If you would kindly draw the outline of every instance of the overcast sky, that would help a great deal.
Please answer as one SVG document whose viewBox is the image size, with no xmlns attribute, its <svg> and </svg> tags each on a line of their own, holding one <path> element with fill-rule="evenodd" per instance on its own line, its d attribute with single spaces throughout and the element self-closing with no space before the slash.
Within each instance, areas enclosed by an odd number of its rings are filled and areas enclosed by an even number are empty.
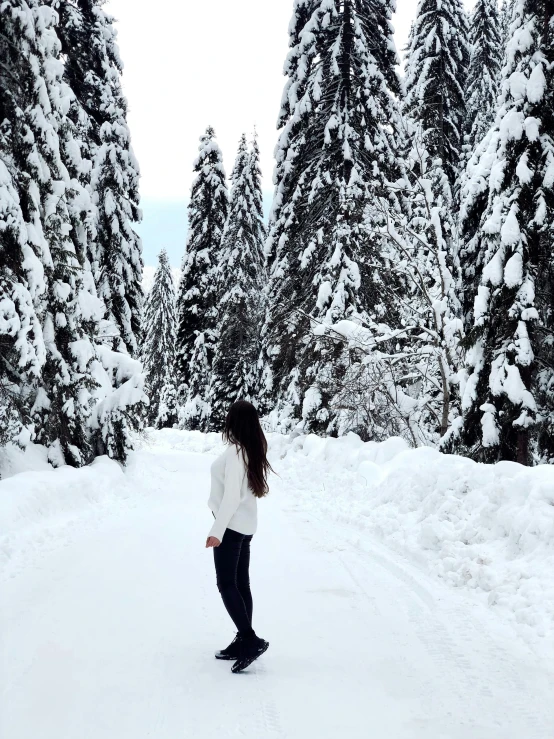
<svg viewBox="0 0 554 739">
<path fill-rule="evenodd" d="M 282 68 L 288 46 L 288 28 L 293 0 L 211 0 L 210 4 L 183 0 L 107 0 L 106 10 L 116 17 L 121 54 L 124 64 L 123 84 L 129 103 L 129 116 L 133 145 L 141 167 L 141 190 L 144 220 L 141 230 L 144 240 L 146 264 L 154 264 L 157 251 L 163 246 L 167 246 L 173 265 L 179 264 L 184 246 L 186 219 L 185 205 L 192 179 L 192 163 L 196 155 L 199 137 L 208 124 L 213 125 L 223 152 L 227 173 L 231 170 L 240 134 L 258 128 L 266 202 L 272 189 L 273 152 L 277 138 L 276 121 L 284 83 Z M 417 0 L 397 0 L 398 9 L 394 20 L 397 48 L 403 49 L 416 8 Z"/>
</svg>

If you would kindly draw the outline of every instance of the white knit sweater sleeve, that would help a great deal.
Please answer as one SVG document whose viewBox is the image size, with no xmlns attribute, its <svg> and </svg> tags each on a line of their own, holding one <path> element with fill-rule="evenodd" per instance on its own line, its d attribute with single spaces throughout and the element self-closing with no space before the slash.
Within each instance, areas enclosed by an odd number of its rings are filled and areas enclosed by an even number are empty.
<svg viewBox="0 0 554 739">
<path fill-rule="evenodd" d="M 222 500 L 209 536 L 214 536 L 221 542 L 226 529 L 231 519 L 239 507 L 241 499 L 241 489 L 246 472 L 244 463 L 239 454 L 238 450 L 234 447 L 228 452 L 225 466 L 224 487 L 224 491 Z"/>
</svg>

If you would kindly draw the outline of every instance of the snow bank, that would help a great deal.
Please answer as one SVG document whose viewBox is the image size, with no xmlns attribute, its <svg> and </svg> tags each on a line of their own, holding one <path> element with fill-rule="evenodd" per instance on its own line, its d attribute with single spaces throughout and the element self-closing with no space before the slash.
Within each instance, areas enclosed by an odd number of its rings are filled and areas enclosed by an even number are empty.
<svg viewBox="0 0 554 739">
<path fill-rule="evenodd" d="M 87 528 L 75 525 L 80 518 L 87 518 L 87 527 L 113 510 L 113 502 L 131 498 L 131 487 L 122 466 L 107 457 L 99 457 L 88 467 L 77 469 L 67 466 L 53 469 L 45 462 L 46 452 L 42 447 L 36 447 L 31 461 L 28 456 L 19 460 L 34 466 L 34 471 L 25 471 L 0 481 L 0 576 L 10 577 L 41 556 L 42 552 L 57 548 L 60 541 L 71 541 L 74 536 L 80 536 Z"/>
<path fill-rule="evenodd" d="M 149 433 L 156 446 L 166 447 L 175 451 L 182 451 L 202 453 L 207 453 L 212 452 L 216 454 L 221 452 L 224 448 L 221 434 L 215 433 L 202 433 L 198 431 L 184 431 L 173 429 L 165 429 L 157 431 L 153 429 L 149 429 Z"/>
<path fill-rule="evenodd" d="M 298 438 L 291 442 L 272 440 L 272 448 L 281 459 L 275 464 L 281 479 L 277 484 L 293 491 L 300 505 L 319 514 L 329 515 L 360 530 L 359 543 L 363 546 L 365 532 L 377 536 L 388 545 L 452 586 L 472 590 L 513 621 L 529 640 L 537 637 L 554 638 L 554 467 L 543 466 L 530 469 L 511 463 L 483 465 L 461 457 L 445 455 L 431 448 L 408 449 L 403 439 L 390 439 L 382 443 L 363 443 L 355 434 L 339 439 L 322 439 L 311 436 Z"/>
<path fill-rule="evenodd" d="M 509 619 L 529 642 L 540 641 L 543 649 L 554 639 L 554 466 L 527 468 L 511 463 L 483 465 L 461 457 L 445 455 L 431 448 L 409 449 L 403 439 L 391 438 L 381 443 L 363 442 L 354 433 L 338 439 L 324 439 L 311 435 L 294 438 L 269 433 L 270 456 L 278 477 L 273 478 L 272 491 L 293 496 L 297 505 L 312 514 L 347 524 L 355 533 L 351 541 L 363 548 L 374 536 L 418 566 L 453 587 L 472 591 L 505 619 Z M 219 435 L 165 430 L 155 440 L 181 450 L 216 453 L 222 448 Z"/>
<path fill-rule="evenodd" d="M 13 443 L 9 443 L 4 446 L 0 446 L 0 481 L 8 477 L 28 471 L 51 470 L 52 468 L 48 461 L 48 450 L 44 446 L 28 443 L 24 449 Z"/>
</svg>

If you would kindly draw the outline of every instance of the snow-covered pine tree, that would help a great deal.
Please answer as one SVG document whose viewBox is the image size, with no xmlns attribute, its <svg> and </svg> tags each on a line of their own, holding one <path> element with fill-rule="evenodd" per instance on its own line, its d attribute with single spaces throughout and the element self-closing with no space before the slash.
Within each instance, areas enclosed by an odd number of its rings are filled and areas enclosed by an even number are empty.
<svg viewBox="0 0 554 739">
<path fill-rule="evenodd" d="M 319 4 L 319 0 L 294 0 L 293 11 L 289 27 L 289 50 L 282 70 L 286 78 L 276 129 L 281 131 L 275 151 L 275 166 L 273 178 L 275 189 L 269 220 L 268 233 L 265 249 L 270 278 L 266 291 L 266 314 L 262 331 L 262 349 L 259 362 L 261 378 L 258 399 L 262 413 L 272 411 L 279 416 L 282 412 L 275 406 L 282 406 L 284 390 L 297 373 L 296 356 L 299 340 L 298 321 L 293 326 L 288 302 L 282 303 L 274 293 L 282 289 L 279 282 L 288 283 L 289 301 L 292 306 L 298 301 L 298 284 L 294 284 L 294 273 L 291 268 L 294 258 L 290 251 L 298 228 L 294 212 L 293 195 L 301 181 L 304 163 L 303 150 L 307 148 L 306 134 L 312 105 L 298 105 L 301 100 L 306 99 L 309 75 L 315 53 L 315 39 L 311 31 L 312 15 Z M 275 340 L 280 327 L 289 332 L 288 341 L 283 344 Z M 278 278 L 270 276 L 279 261 Z M 299 400 L 298 394 L 294 394 L 295 406 Z"/>
<path fill-rule="evenodd" d="M 37 317 L 30 290 L 28 270 L 24 268 L 26 254 L 41 266 L 27 242 L 27 235 L 17 192 L 9 172 L 4 162 L 6 154 L 4 137 L 0 135 L 0 416 L 3 425 L 0 434 L 0 443 L 12 441 L 18 436 L 23 427 L 29 423 L 29 408 L 26 402 L 29 387 L 40 373 L 44 356 L 41 327 Z M 4 81 L 0 70 L 0 99 Z"/>
<path fill-rule="evenodd" d="M 471 18 L 469 35 L 470 47 L 470 61 L 467 79 L 466 102 L 466 127 L 465 148 L 468 158 L 487 133 L 495 118 L 497 97 L 500 81 L 500 73 L 504 51 L 502 41 L 497 0 L 477 0 Z"/>
<path fill-rule="evenodd" d="M 306 422 L 306 427 L 328 431 L 331 420 L 325 408 L 326 395 L 320 384 L 336 360 L 324 348 L 307 341 L 310 334 L 310 317 L 330 322 L 365 311 L 386 312 L 381 287 L 387 279 L 387 271 L 380 259 L 379 242 L 366 237 L 363 227 L 365 205 L 373 194 L 383 191 L 383 182 L 396 178 L 401 170 L 395 139 L 400 122 L 396 103 L 400 90 L 391 21 L 393 4 L 390 0 L 315 1 L 295 3 L 290 42 L 291 48 L 285 67 L 287 82 L 278 124 L 282 129 L 276 152 L 275 196 L 266 250 L 271 272 L 268 293 L 270 304 L 264 329 L 265 363 L 263 382 L 266 406 L 277 406 L 277 415 Z M 310 403 L 304 405 L 304 396 L 309 389 Z"/>
<path fill-rule="evenodd" d="M 217 276 L 220 267 L 221 243 L 229 208 L 228 192 L 221 151 L 216 141 L 214 129 L 209 126 L 200 139 L 199 154 L 194 164 L 195 179 L 193 183 L 188 209 L 189 229 L 177 301 L 177 327 L 175 373 L 180 401 L 183 405 L 179 422 L 184 427 L 205 430 L 208 419 L 208 397 L 217 321 L 220 282 Z"/>
<path fill-rule="evenodd" d="M 65 111 L 72 94 L 62 80 L 63 67 L 55 26 L 57 15 L 48 7 L 33 1 L 2 4 L 4 38 L 12 42 L 17 64 L 13 117 L 1 125 L 10 149 L 7 161 L 12 171 L 26 228 L 28 245 L 39 258 L 41 264 L 25 262 L 35 312 L 40 322 L 45 351 L 39 378 L 24 387 L 31 403 L 30 415 L 35 427 L 36 440 L 48 446 L 50 458 L 54 463 L 82 464 L 90 459 L 91 453 L 87 422 L 91 411 L 91 391 L 95 384 L 91 372 L 94 349 L 90 334 L 100 303 L 87 293 L 78 244 L 80 236 L 73 227 L 82 210 L 88 210 L 86 194 L 77 180 L 72 180 L 65 161 L 77 161 L 79 149 Z"/>
<path fill-rule="evenodd" d="M 223 237 L 219 279 L 220 300 L 218 306 L 219 320 L 217 328 L 217 344 L 213 360 L 209 400 L 210 408 L 209 429 L 221 432 L 230 405 L 239 398 L 256 402 L 257 378 L 257 362 L 259 354 L 259 340 L 263 306 L 261 300 L 262 290 L 266 282 L 263 248 L 266 235 L 263 219 L 263 208 L 258 144 L 255 136 L 250 151 L 244 134 L 240 140 L 236 159 L 231 178 L 232 184 L 229 213 Z"/>
<path fill-rule="evenodd" d="M 2 443 L 16 439 L 23 428 L 30 425 L 30 413 L 34 395 L 33 390 L 45 361 L 45 349 L 37 307 L 39 297 L 45 292 L 44 267 L 40 259 L 40 245 L 31 239 L 32 231 L 27 229 L 25 175 L 21 170 L 24 162 L 23 142 L 27 131 L 24 121 L 25 98 L 29 99 L 36 77 L 31 67 L 30 42 L 34 34 L 34 19 L 30 6 L 20 3 L 1 3 L 0 8 L 0 124 L 0 417 L 3 421 L 0 436 Z M 24 196 L 23 204 L 19 194 Z"/>
<path fill-rule="evenodd" d="M 96 385 L 92 372 L 95 349 L 93 340 L 101 313 L 102 306 L 88 280 L 85 249 L 88 240 L 86 226 L 91 209 L 89 197 L 78 179 L 72 179 L 68 167 L 78 172 L 80 166 L 79 146 L 74 128 L 67 116 L 67 104 L 72 98 L 71 91 L 63 80 L 63 66 L 60 42 L 56 34 L 57 12 L 37 2 L 33 9 L 35 19 L 36 61 L 41 79 L 29 116 L 29 126 L 38 157 L 28 156 L 29 171 L 33 180 L 39 184 L 42 250 L 47 280 L 47 290 L 41 307 L 46 356 L 39 389 L 33 408 L 37 442 L 47 445 L 52 463 L 65 463 L 78 466 L 90 461 L 93 455 L 88 425 L 92 407 L 92 394 Z M 47 137 L 44 132 L 45 121 L 51 129 Z"/>
<path fill-rule="evenodd" d="M 497 99 L 501 81 L 501 69 L 505 48 L 501 30 L 496 0 L 478 0 L 474 8 L 470 26 L 470 63 L 468 75 L 466 131 L 464 150 L 464 158 L 466 165 L 489 130 L 496 115 Z M 472 323 L 473 303 L 478 276 L 475 270 L 476 266 L 472 254 L 468 254 L 466 246 L 462 245 L 460 251 L 461 286 L 462 306 L 465 326 L 468 330 Z M 465 164 L 460 177 L 460 186 L 463 191 L 469 175 Z"/>
<path fill-rule="evenodd" d="M 175 307 L 175 293 L 169 260 L 166 250 L 162 249 L 158 256 L 158 265 L 155 273 L 153 286 L 147 298 L 144 319 L 144 340 L 141 350 L 141 354 L 145 375 L 145 386 L 146 392 L 150 399 L 150 405 L 147 411 L 147 423 L 152 426 L 157 422 L 162 394 L 168 378 L 173 371 L 176 326 Z"/>
<path fill-rule="evenodd" d="M 142 419 L 139 409 L 143 402 L 139 365 L 125 360 L 119 353 L 136 353 L 139 342 L 142 304 L 142 268 L 141 245 L 133 226 L 140 218 L 138 207 L 138 168 L 130 143 L 130 136 L 126 121 L 126 102 L 122 93 L 120 77 L 121 67 L 113 19 L 102 10 L 102 0 L 47 0 L 57 11 L 59 18 L 57 30 L 61 41 L 64 60 L 64 78 L 74 92 L 74 98 L 68 112 L 68 118 L 77 132 L 83 161 L 80 170 L 70 166 L 70 170 L 86 187 L 94 204 L 92 219 L 85 212 L 74 228 L 82 230 L 85 224 L 89 233 L 86 255 L 91 270 L 85 269 L 85 284 L 92 297 L 99 295 L 103 301 L 102 320 L 94 332 L 99 354 L 95 379 L 103 391 L 96 395 L 97 408 L 95 412 L 93 446 L 97 453 L 114 455 L 123 462 L 132 444 L 132 431 L 140 429 Z"/>
<path fill-rule="evenodd" d="M 173 367 L 169 367 L 167 372 L 164 384 L 161 391 L 158 409 L 158 414 L 154 424 L 156 428 L 172 428 L 177 426 L 179 420 L 177 390 L 173 375 Z"/>
<path fill-rule="evenodd" d="M 140 319 L 142 308 L 142 245 L 134 227 L 141 217 L 138 192 L 139 168 L 132 149 L 127 121 L 127 104 L 121 88 L 122 64 L 119 55 L 113 18 L 102 9 L 103 0 L 48 0 L 60 15 L 58 30 L 65 59 L 65 78 L 75 94 L 78 104 L 70 111 L 74 124 L 80 129 L 83 157 L 92 163 L 89 188 L 96 208 L 96 236 L 89 244 L 89 258 L 98 292 L 105 305 L 105 327 L 106 343 L 116 351 L 127 350 L 132 356 L 136 355 L 140 341 Z"/>
<path fill-rule="evenodd" d="M 6 48 L 2 58 L 2 71 L 11 81 L 0 90 L 0 152 L 13 187 L 3 204 L 3 213 L 10 213 L 3 231 L 9 248 L 9 261 L 0 256 L 0 271 L 7 279 L 2 288 L 2 307 L 9 322 L 2 325 L 5 357 L 16 370 L 17 391 L 25 403 L 19 411 L 26 425 L 33 421 L 35 440 L 47 446 L 52 463 L 84 464 L 96 453 L 112 453 L 124 462 L 130 441 L 99 449 L 94 438 L 94 425 L 109 443 L 111 436 L 105 425 L 98 425 L 94 405 L 104 402 L 105 419 L 128 414 L 126 409 L 142 400 L 139 377 L 129 378 L 121 367 L 109 376 L 105 365 L 117 366 L 111 357 L 99 358 L 94 342 L 104 307 L 98 298 L 87 258 L 87 245 L 91 243 L 94 229 L 91 200 L 82 182 L 88 166 L 81 156 L 80 132 L 67 111 L 75 109 L 76 101 L 63 79 L 64 66 L 57 31 L 58 14 L 47 4 L 34 0 L 17 0 L 0 5 L 2 34 L 0 41 Z M 124 384 L 118 398 L 112 396 L 112 379 Z M 132 392 L 126 379 L 136 387 Z M 17 335 L 17 343 L 9 342 Z"/>
<path fill-rule="evenodd" d="M 503 61 L 508 43 L 510 39 L 510 29 L 514 8 L 515 0 L 503 0 L 502 4 L 500 8 L 499 18 L 502 52 L 501 57 Z"/>
<path fill-rule="evenodd" d="M 462 193 L 461 231 L 466 261 L 472 260 L 476 284 L 467 355 L 467 379 L 462 400 L 463 420 L 453 427 L 447 446 L 481 461 L 494 462 L 503 459 L 529 464 L 532 452 L 537 446 L 540 457 L 552 461 L 554 457 L 554 358 L 552 349 L 554 332 L 553 308 L 554 262 L 552 247 L 554 240 L 554 8 L 551 0 L 516 0 L 512 26 L 513 35 L 508 45 L 498 112 L 495 122 L 468 166 L 468 180 Z"/>
<path fill-rule="evenodd" d="M 462 0 L 419 0 L 416 20 L 412 27 L 406 63 L 406 93 L 404 107 L 406 113 L 424 127 L 427 148 L 432 158 L 440 158 L 452 189 L 456 189 L 462 152 L 464 129 L 466 117 L 465 90 L 469 62 L 468 23 Z"/>
</svg>

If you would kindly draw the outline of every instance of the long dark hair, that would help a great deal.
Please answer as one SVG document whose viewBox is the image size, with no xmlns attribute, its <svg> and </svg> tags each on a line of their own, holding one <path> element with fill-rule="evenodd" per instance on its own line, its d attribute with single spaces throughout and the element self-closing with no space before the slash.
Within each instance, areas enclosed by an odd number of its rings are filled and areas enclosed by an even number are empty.
<svg viewBox="0 0 554 739">
<path fill-rule="evenodd" d="M 241 450 L 247 469 L 247 475 L 250 488 L 256 497 L 260 498 L 265 496 L 269 491 L 267 480 L 268 473 L 272 469 L 267 458 L 268 444 L 259 420 L 258 412 L 252 404 L 242 399 L 232 404 L 227 415 L 223 435 L 224 440 L 235 445 Z"/>
</svg>

